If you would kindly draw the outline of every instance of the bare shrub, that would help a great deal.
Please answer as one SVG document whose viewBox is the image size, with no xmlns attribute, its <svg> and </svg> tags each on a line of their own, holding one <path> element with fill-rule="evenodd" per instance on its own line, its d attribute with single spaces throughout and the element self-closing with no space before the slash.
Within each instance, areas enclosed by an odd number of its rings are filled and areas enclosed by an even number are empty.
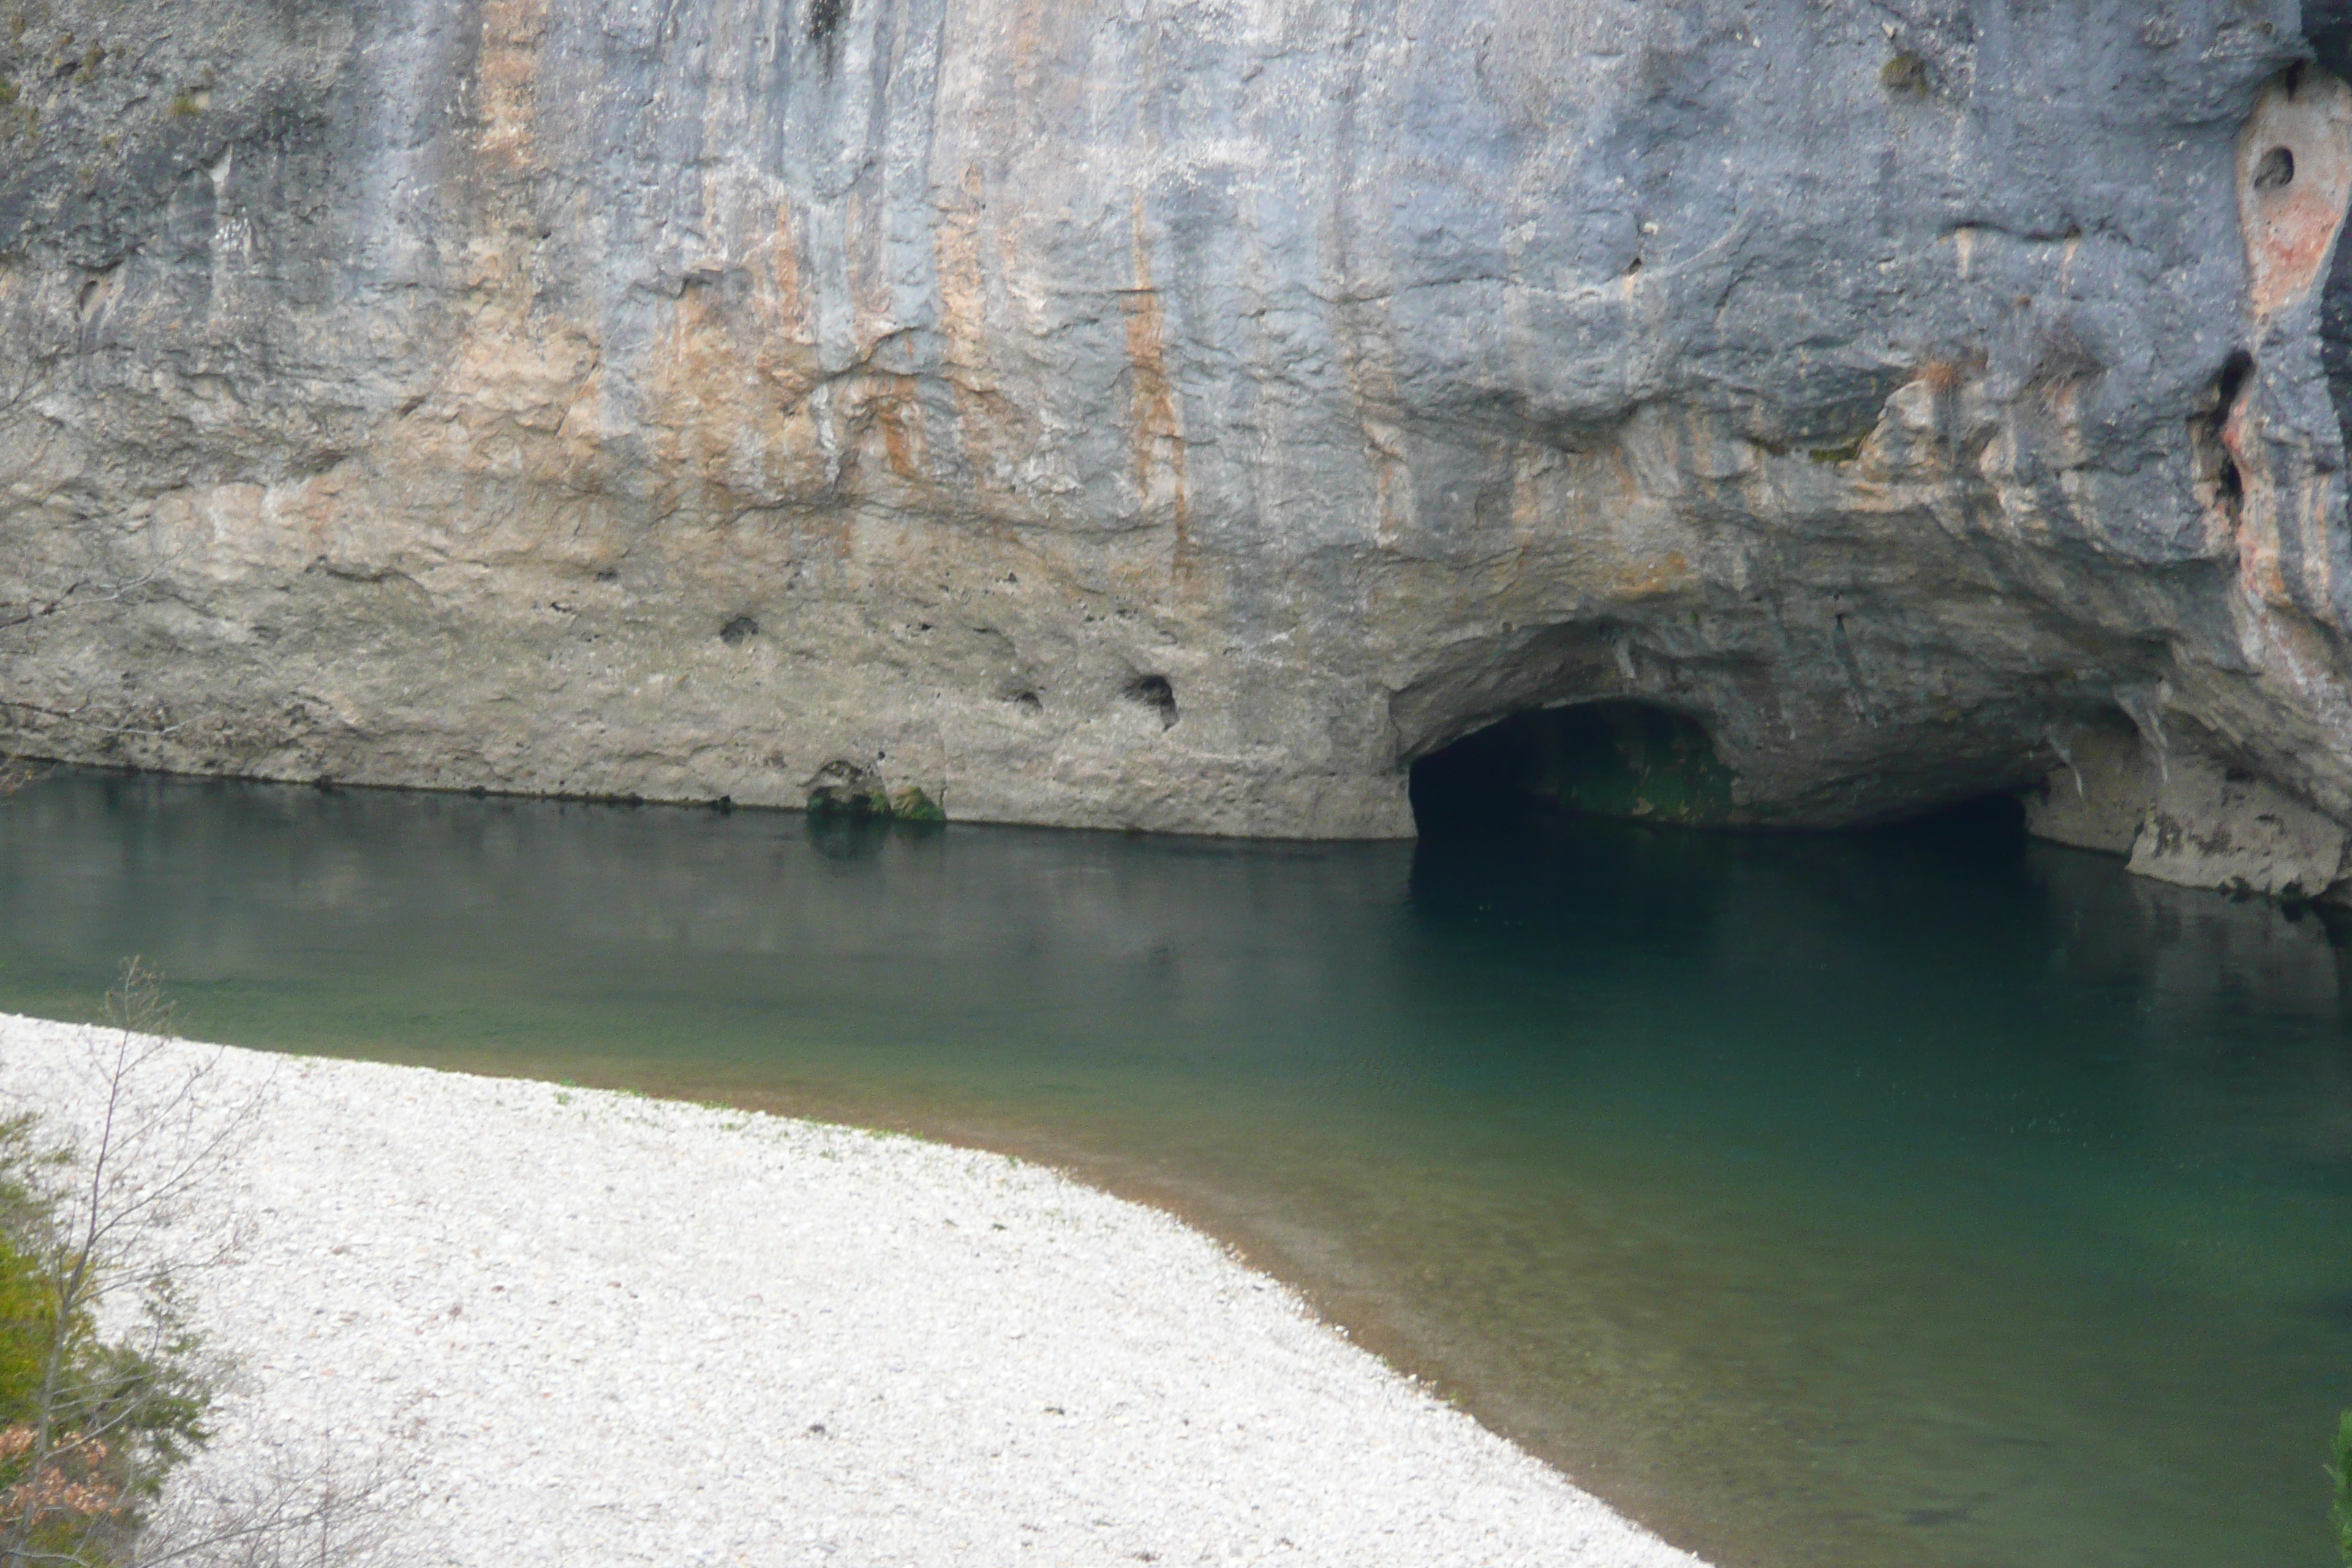
<svg viewBox="0 0 2352 1568">
<path fill-rule="evenodd" d="M 380 1543 L 383 1484 L 338 1475 L 330 1456 L 275 1456 L 265 1472 L 165 1490 L 165 1484 L 212 1436 L 208 1415 L 228 1366 L 194 1331 L 183 1299 L 183 1282 L 232 1258 L 243 1237 L 218 1200 L 221 1178 L 256 1126 L 267 1091 L 226 1092 L 217 1079 L 220 1055 L 194 1055 L 169 1038 L 172 1013 L 152 968 L 131 959 L 108 998 L 108 1028 L 70 1069 L 83 1079 L 71 1095 L 86 1125 L 79 1141 L 50 1142 L 34 1113 L 0 1120 L 0 1568 L 60 1563 L 92 1568 L 159 1568 L 167 1563 L 249 1568 L 364 1562 Z"/>
</svg>

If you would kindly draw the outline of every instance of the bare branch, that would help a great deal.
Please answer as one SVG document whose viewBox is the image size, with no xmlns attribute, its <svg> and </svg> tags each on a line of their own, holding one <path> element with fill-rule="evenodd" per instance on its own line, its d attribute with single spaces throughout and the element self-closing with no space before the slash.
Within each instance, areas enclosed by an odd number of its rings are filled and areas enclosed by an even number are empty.
<svg viewBox="0 0 2352 1568">
<path fill-rule="evenodd" d="M 223 1096 L 215 1080 L 219 1054 L 195 1056 L 165 1038 L 172 1015 L 152 969 L 132 959 L 107 1000 L 110 1031 L 94 1040 L 83 1068 L 89 1076 L 89 1122 L 78 1152 L 65 1160 L 31 1143 L 33 1120 L 21 1116 L 0 1124 L 0 1262 L 37 1287 L 43 1304 L 34 1319 L 0 1323 L 0 1329 L 38 1336 L 40 1375 L 27 1407 L 0 1410 L 0 1563 L 8 1568 L 50 1562 L 115 1565 L 130 1561 L 166 1475 L 205 1441 L 203 1415 L 225 1367 L 204 1353 L 179 1300 L 177 1278 L 226 1258 L 238 1242 L 237 1226 L 208 1213 L 207 1196 L 253 1129 L 268 1086 L 246 1096 Z M 139 1321 L 105 1336 L 103 1325 L 122 1313 L 108 1304 L 119 1290 L 138 1305 Z M 312 1517 L 294 1508 L 286 1520 Z"/>
</svg>

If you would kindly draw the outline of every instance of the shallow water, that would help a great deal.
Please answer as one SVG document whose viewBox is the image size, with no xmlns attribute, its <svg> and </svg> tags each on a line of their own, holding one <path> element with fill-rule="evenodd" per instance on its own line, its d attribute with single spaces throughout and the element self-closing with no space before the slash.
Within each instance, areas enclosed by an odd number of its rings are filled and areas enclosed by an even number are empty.
<svg viewBox="0 0 2352 1568">
<path fill-rule="evenodd" d="M 2331 1562 L 2321 1466 L 2335 1411 L 2352 1404 L 2352 1053 L 2339 952 L 2316 918 L 2129 879 L 2116 861 L 2031 845 L 1979 820 L 1845 839 L 1734 838 L 1585 824 L 1416 846 L 1259 846 L 997 828 L 855 832 L 788 815 L 585 805 L 59 773 L 0 804 L 0 1009 L 87 1017 L 122 954 L 156 962 L 196 1037 L 613 1084 L 904 1127 L 1036 1153 L 1187 1213 L 1297 1282 L 1349 1328 L 1677 1542 L 1735 1568 L 2321 1568 Z"/>
</svg>

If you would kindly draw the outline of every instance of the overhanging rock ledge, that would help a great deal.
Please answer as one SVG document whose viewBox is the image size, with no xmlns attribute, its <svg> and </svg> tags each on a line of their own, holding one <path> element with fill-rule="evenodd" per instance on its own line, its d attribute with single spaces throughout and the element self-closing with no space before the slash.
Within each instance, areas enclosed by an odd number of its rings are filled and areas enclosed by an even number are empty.
<svg viewBox="0 0 2352 1568">
<path fill-rule="evenodd" d="M 1474 729 L 1533 707 L 1633 700 L 1700 722 L 1756 821 L 1832 826 L 2038 782 L 2127 729 L 2176 781 L 2144 868 L 2305 892 L 2352 812 L 2344 417 L 2352 408 L 2352 253 L 2336 246 L 2352 178 L 2352 16 L 2279 0 L 1876 5 L 1818 0 L 1038 5 L 1008 0 L 0 0 L 0 745 L 59 757 L 283 777 L 797 805 L 835 763 L 970 818 L 1309 837 L 1410 834 L 1404 769 Z M 2254 876 L 2228 850 L 2281 802 L 2302 816 Z"/>
</svg>

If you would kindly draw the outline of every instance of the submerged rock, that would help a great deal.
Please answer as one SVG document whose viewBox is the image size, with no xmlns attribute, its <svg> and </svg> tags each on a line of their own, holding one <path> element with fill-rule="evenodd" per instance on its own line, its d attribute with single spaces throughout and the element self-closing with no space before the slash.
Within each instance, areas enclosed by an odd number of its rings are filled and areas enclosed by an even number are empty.
<svg viewBox="0 0 2352 1568">
<path fill-rule="evenodd" d="M 1698 727 L 1739 819 L 1834 826 L 2065 773 L 2064 737 L 2132 716 L 2222 781 L 2172 821 L 2352 820 L 2344 413 L 2352 410 L 2352 254 L 2336 245 L 2352 178 L 2352 16 L 2285 0 L 2095 0 L 2057 7 L 1587 0 L 1101 9 L 938 0 L 635 7 L 563 0 L 177 0 L 170 8 L 53 0 L 0 42 L 0 745 L 48 755 L 285 777 L 799 805 L 828 759 L 890 754 L 892 779 L 971 818 L 1305 837 L 1409 834 L 1408 766 L 1515 713 L 1605 701 L 1643 704 Z M 2263 885 L 2203 827 L 2183 826 L 2142 868 Z M 2304 824 L 2263 852 L 2305 888 L 2326 834 Z"/>
<path fill-rule="evenodd" d="M 888 790 L 878 772 L 849 761 L 836 760 L 824 764 L 808 782 L 805 808 L 812 813 L 863 816 L 887 816 L 891 811 Z"/>
<path fill-rule="evenodd" d="M 837 758 L 818 770 L 806 785 L 805 809 L 814 815 L 859 817 L 888 818 L 915 823 L 945 822 L 945 810 L 917 784 L 889 785 L 880 769 Z"/>
<path fill-rule="evenodd" d="M 946 821 L 945 810 L 918 785 L 904 785 L 891 791 L 887 798 L 889 815 L 898 820 L 915 823 L 938 823 Z"/>
</svg>

